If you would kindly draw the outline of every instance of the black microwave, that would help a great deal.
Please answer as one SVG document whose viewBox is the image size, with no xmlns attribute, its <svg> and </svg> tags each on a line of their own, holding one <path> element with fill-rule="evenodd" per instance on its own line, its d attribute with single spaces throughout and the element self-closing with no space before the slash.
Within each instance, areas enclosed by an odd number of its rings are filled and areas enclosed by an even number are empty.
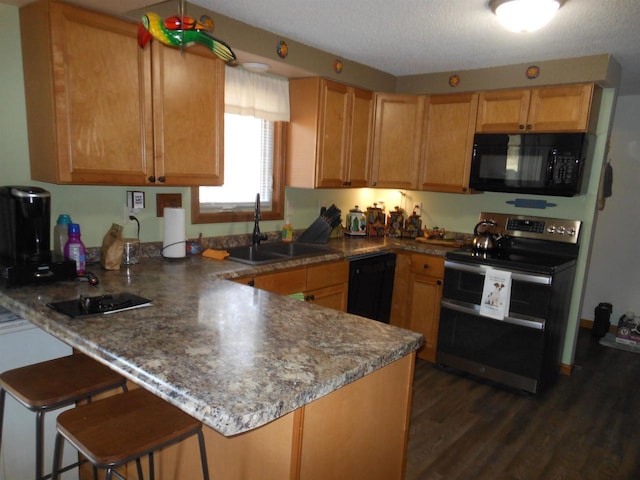
<svg viewBox="0 0 640 480">
<path fill-rule="evenodd" d="M 581 192 L 581 183 L 587 169 L 594 141 L 591 135 L 584 133 L 529 133 L 525 134 L 475 134 L 469 185 L 473 190 L 571 197 Z"/>
</svg>

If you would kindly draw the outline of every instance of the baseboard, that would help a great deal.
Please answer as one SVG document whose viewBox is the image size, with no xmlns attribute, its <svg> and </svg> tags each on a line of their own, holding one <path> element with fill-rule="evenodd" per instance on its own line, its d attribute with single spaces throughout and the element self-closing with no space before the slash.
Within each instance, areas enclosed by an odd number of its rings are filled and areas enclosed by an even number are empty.
<svg viewBox="0 0 640 480">
<path fill-rule="evenodd" d="M 592 329 L 593 325 L 593 320 L 584 319 L 580 319 L 580 328 Z M 614 333 L 618 332 L 617 331 L 617 325 L 610 325 L 609 330 L 609 332 Z"/>
<path fill-rule="evenodd" d="M 560 374 L 566 376 L 571 376 L 573 369 L 573 365 L 561 363 Z M 591 320 L 585 319 L 581 319 L 579 323 L 579 327 L 591 330 L 594 322 Z M 609 331 L 615 334 L 617 331 L 617 325 L 610 325 Z"/>
</svg>

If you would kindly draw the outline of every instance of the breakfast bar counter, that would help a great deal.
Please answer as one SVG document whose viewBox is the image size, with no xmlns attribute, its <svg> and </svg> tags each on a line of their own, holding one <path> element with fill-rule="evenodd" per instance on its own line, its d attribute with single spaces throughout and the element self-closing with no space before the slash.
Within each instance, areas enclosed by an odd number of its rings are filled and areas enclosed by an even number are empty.
<svg viewBox="0 0 640 480">
<path fill-rule="evenodd" d="M 344 478 L 402 478 L 408 421 L 414 353 L 422 343 L 421 335 L 362 318 L 224 280 L 247 273 L 247 266 L 195 257 L 175 260 L 151 258 L 119 271 L 99 271 L 100 284 L 95 288 L 80 280 L 0 290 L 0 303 L 71 346 L 113 368 L 134 383 L 186 411 L 207 426 L 207 444 L 213 478 L 332 478 L 332 472 L 349 473 Z M 72 299 L 85 295 L 104 295 L 124 292 L 132 293 L 151 299 L 152 306 L 105 315 L 73 319 L 48 308 L 47 303 Z M 162 455 L 174 473 L 159 478 L 190 478 L 187 472 L 175 477 L 174 467 L 187 468 L 191 462 L 180 460 L 185 453 Z"/>
</svg>

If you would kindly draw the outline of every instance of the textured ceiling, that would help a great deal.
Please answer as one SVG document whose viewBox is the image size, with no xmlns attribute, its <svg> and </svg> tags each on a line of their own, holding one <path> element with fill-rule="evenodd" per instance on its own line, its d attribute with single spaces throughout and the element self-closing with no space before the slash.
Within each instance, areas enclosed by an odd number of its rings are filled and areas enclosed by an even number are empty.
<svg viewBox="0 0 640 480">
<path fill-rule="evenodd" d="M 640 0 L 568 0 L 551 23 L 537 32 L 526 34 L 511 33 L 502 28 L 488 6 L 488 0 L 322 0 L 270 0 L 261 2 L 254 0 L 193 0 L 192 3 L 308 45 L 398 76 L 425 73 L 443 72 L 609 53 L 622 65 L 622 94 L 640 93 Z M 157 3 L 149 0 L 77 0 L 73 2 L 119 13 Z M 27 3 L 31 0 L 0 0 L 12 4 Z"/>
</svg>

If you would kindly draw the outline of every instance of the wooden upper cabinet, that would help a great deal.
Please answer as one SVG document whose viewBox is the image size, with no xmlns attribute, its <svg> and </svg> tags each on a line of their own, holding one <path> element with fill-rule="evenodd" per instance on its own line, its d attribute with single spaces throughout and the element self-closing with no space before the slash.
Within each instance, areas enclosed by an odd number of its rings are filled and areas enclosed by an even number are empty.
<svg viewBox="0 0 640 480">
<path fill-rule="evenodd" d="M 476 131 L 482 133 L 511 133 L 534 132 L 571 132 L 594 131 L 597 121 L 600 89 L 591 84 L 576 84 L 576 85 L 544 87 L 531 89 L 484 92 L 480 93 Z"/>
<path fill-rule="evenodd" d="M 33 180 L 66 184 L 143 185 L 164 176 L 167 185 L 220 184 L 219 180 L 209 167 L 212 146 L 218 160 L 214 170 L 222 170 L 221 141 L 214 146 L 210 140 L 222 126 L 223 110 L 211 102 L 211 94 L 203 95 L 203 89 L 213 88 L 220 97 L 224 92 L 224 83 L 217 83 L 221 76 L 211 77 L 212 68 L 206 69 L 206 77 L 202 77 L 202 69 L 194 68 L 190 49 L 182 58 L 178 51 L 164 54 L 157 41 L 143 50 L 137 44 L 137 24 L 62 3 L 40 0 L 21 8 L 20 14 L 31 170 Z M 219 116 L 219 121 L 209 124 L 214 133 L 201 128 L 204 118 L 211 123 L 211 111 Z M 163 85 L 164 97 L 152 98 L 152 89 Z M 196 78 L 204 79 L 212 85 L 195 89 Z M 211 53 L 207 62 L 216 66 L 218 62 Z M 159 130 L 163 125 L 172 130 L 169 135 Z M 181 64 L 167 59 L 175 57 L 182 59 Z M 189 111 L 180 118 L 175 113 Z M 200 172 L 209 173 L 208 180 Z"/>
<path fill-rule="evenodd" d="M 436 95 L 425 97 L 425 126 L 423 132 L 423 151 L 420 169 L 420 189 L 425 190 L 458 193 L 469 193 L 468 185 L 478 102 L 478 93 L 467 94 Z"/>
<path fill-rule="evenodd" d="M 374 133 L 373 160 L 371 186 L 386 188 L 417 189 L 418 183 L 418 174 L 421 146 L 421 135 L 424 113 L 424 97 L 415 95 L 393 94 L 376 94 L 376 101 Z"/>
<path fill-rule="evenodd" d="M 373 93 L 334 82 L 318 78 L 306 78 L 290 80 L 290 99 L 291 119 L 289 127 L 287 158 L 287 185 L 308 188 L 318 187 L 325 188 L 356 187 L 368 186 L 371 161 L 371 137 L 373 117 Z"/>
<path fill-rule="evenodd" d="M 198 45 L 189 47 L 183 53 L 178 49 L 163 46 L 158 42 L 154 42 L 152 59 L 153 71 L 154 161 L 148 163 L 148 178 L 155 176 L 157 184 L 186 185 L 222 185 L 224 172 L 223 162 L 224 158 L 224 63 L 213 56 L 212 52 L 205 47 Z"/>
</svg>

